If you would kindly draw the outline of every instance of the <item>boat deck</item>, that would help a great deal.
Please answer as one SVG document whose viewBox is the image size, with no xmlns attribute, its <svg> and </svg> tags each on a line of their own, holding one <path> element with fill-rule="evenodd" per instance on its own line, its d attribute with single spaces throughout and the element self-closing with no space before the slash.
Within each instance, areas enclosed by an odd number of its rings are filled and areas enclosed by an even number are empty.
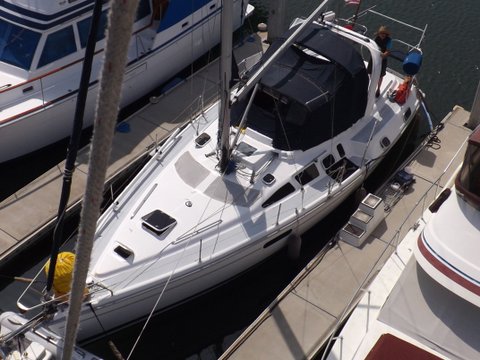
<svg viewBox="0 0 480 360">
<path fill-rule="evenodd" d="M 219 63 L 217 59 L 188 78 L 165 92 L 157 98 L 151 98 L 150 103 L 124 121 L 129 123 L 128 131 L 116 131 L 114 139 L 109 167 L 107 173 L 107 184 L 111 184 L 138 161 L 148 155 L 149 149 L 166 139 L 171 132 L 200 113 L 201 109 L 212 103 L 218 98 L 219 85 Z M 64 161 L 0 203 L 0 266 L 20 252 L 38 241 L 53 229 L 57 214 L 63 178 Z M 88 169 L 89 149 L 88 145 L 79 152 L 73 177 L 71 193 L 66 217 L 79 211 L 86 183 Z M 237 61 L 247 58 L 265 49 L 266 33 L 257 33 L 249 36 L 238 46 L 234 50 Z"/>
<path fill-rule="evenodd" d="M 462 161 L 467 139 L 471 131 L 462 125 L 468 121 L 469 113 L 460 107 L 456 107 L 443 119 L 444 129 L 438 132 L 435 146 L 424 146 L 406 163 L 415 177 L 415 182 L 400 196 L 391 193 L 387 187 L 380 191 L 390 208 L 385 217 L 359 248 L 342 241 L 332 241 L 331 246 L 318 254 L 275 300 L 243 333 L 227 350 L 220 359 L 309 359 L 317 356 L 330 336 L 335 332 L 337 324 L 348 315 L 363 294 L 368 284 L 381 268 L 401 240 L 414 225 L 425 209 L 446 184 Z"/>
</svg>

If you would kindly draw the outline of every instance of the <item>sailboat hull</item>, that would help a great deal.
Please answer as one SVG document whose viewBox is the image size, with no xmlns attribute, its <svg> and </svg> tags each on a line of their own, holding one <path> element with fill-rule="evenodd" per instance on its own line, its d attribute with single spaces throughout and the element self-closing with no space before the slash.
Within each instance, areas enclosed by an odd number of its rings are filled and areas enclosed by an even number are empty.
<svg viewBox="0 0 480 360">
<path fill-rule="evenodd" d="M 360 186 L 408 129 L 421 105 L 416 86 L 410 83 L 410 90 L 405 102 L 400 104 L 387 98 L 386 94 L 405 81 L 397 73 L 387 72 L 381 98 L 375 96 L 377 81 L 380 75 L 381 59 L 376 45 L 368 39 L 332 23 L 294 25 L 303 32 L 294 36 L 296 43 L 264 56 L 275 61 L 263 72 L 254 66 L 251 71 L 256 82 L 254 89 L 234 104 L 225 144 L 232 147 L 223 171 L 216 139 L 223 128 L 219 101 L 151 152 L 152 157 L 98 221 L 87 283 L 89 294 L 82 309 L 79 340 L 91 339 L 188 300 L 225 282 L 263 261 L 289 243 L 289 239 L 296 239 L 331 212 Z M 63 304 L 49 326 L 59 332 L 63 330 L 68 304 Z M 374 69 L 370 78 L 367 73 L 367 63 L 353 42 L 370 51 Z M 232 100 L 249 86 L 248 82 L 232 91 Z M 229 107 L 229 101 L 223 103 L 222 110 Z M 275 42 L 270 49 L 279 49 Z"/>
<path fill-rule="evenodd" d="M 230 245 L 238 243 L 244 244 L 219 256 L 215 256 L 209 252 L 208 240 L 196 239 L 190 242 L 189 246 L 198 246 L 191 252 L 196 254 L 192 264 L 184 270 L 176 270 L 171 276 L 172 266 L 165 270 L 160 265 L 161 257 L 153 259 L 132 273 L 122 275 L 122 271 L 109 273 L 110 280 L 101 281 L 112 293 L 100 289 L 101 296 L 92 296 L 92 301 L 83 307 L 78 337 L 80 341 L 88 341 L 140 321 L 148 315 L 150 310 L 156 313 L 165 311 L 215 288 L 257 265 L 281 249 L 288 245 L 290 236 L 300 236 L 323 219 L 358 189 L 365 180 L 365 167 L 340 185 L 332 186 L 332 193 L 324 197 L 323 201 L 313 202 L 311 206 L 302 207 L 301 192 L 297 194 L 294 207 L 289 211 L 296 215 L 283 222 L 279 214 L 281 208 L 270 209 L 270 215 L 266 215 L 264 221 L 269 224 L 268 229 L 247 240 L 228 239 L 228 235 L 221 236 L 219 242 L 228 241 Z M 138 204 L 130 204 L 128 208 L 122 208 L 125 198 L 141 196 L 132 194 L 148 193 L 151 185 L 140 175 L 119 199 L 119 208 L 111 208 L 103 215 L 98 228 L 98 238 L 118 239 L 117 231 L 124 234 L 130 230 L 118 228 L 111 223 L 130 217 Z M 60 307 L 60 311 L 49 325 L 52 330 L 62 333 L 67 309 Z M 182 142 L 191 142 L 196 133 L 190 125 L 178 135 L 179 141 L 176 145 L 181 148 L 187 145 Z M 141 172 L 150 175 L 165 165 L 154 158 Z M 248 232 L 250 224 L 233 226 L 238 230 L 229 229 L 234 233 Z M 116 282 L 120 281 L 129 277 L 130 289 L 121 289 Z M 94 261 L 103 261 L 106 265 L 109 260 L 98 258 L 103 252 L 100 245 L 94 255 Z M 218 111 L 218 103 L 206 112 L 206 117 L 213 117 Z M 368 174 L 380 163 L 379 159 L 368 164 Z M 179 253 L 178 262 L 183 258 L 190 258 L 185 244 L 186 255 Z M 154 253 L 163 250 L 149 250 Z M 163 160 L 167 163 L 168 156 Z M 106 283 L 112 284 L 111 289 Z M 92 290 L 99 288 L 95 285 Z M 413 120 L 413 116 L 407 122 Z"/>
</svg>

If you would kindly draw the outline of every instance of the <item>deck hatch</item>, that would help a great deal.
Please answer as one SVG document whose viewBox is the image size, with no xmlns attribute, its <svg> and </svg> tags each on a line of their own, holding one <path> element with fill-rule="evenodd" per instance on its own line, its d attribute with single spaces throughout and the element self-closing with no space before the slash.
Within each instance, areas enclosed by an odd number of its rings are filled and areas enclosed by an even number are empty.
<svg viewBox="0 0 480 360">
<path fill-rule="evenodd" d="M 128 259 L 131 255 L 132 257 L 133 252 L 125 247 L 121 245 L 118 245 L 114 250 L 114 252 L 118 254 L 120 256 L 125 259 Z"/>
<path fill-rule="evenodd" d="M 176 220 L 160 210 L 157 209 L 150 213 L 142 217 L 142 225 L 151 231 L 158 235 L 160 235 L 169 229 L 175 226 L 177 222 Z"/>
</svg>

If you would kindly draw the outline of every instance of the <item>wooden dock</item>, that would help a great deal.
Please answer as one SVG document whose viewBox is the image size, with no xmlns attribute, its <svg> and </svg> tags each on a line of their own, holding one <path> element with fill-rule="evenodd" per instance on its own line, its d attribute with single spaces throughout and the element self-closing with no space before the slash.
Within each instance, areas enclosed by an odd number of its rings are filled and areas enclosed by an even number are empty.
<svg viewBox="0 0 480 360">
<path fill-rule="evenodd" d="M 219 85 L 219 63 L 217 59 L 159 97 L 151 99 L 150 103 L 125 120 L 129 125 L 129 132 L 117 131 L 113 142 L 110 163 L 107 173 L 107 181 L 106 188 L 139 160 L 148 155 L 150 149 L 167 138 L 171 132 L 190 120 L 218 98 Z M 16 254 L 35 243 L 54 227 L 56 219 L 63 178 L 64 161 L 0 203 L 0 265 L 11 259 Z M 73 178 L 70 199 L 68 205 L 67 217 L 79 211 L 86 184 L 89 154 L 89 147 L 85 147 L 79 153 Z M 245 59 L 265 49 L 264 41 L 266 33 L 252 34 L 234 49 L 236 60 Z"/>
<path fill-rule="evenodd" d="M 406 164 L 415 177 L 415 183 L 400 197 L 393 203 L 391 209 L 385 213 L 385 218 L 359 248 L 345 242 L 332 240 L 331 246 L 320 252 L 304 269 L 222 355 L 220 359 L 311 359 L 317 356 L 343 319 L 347 316 L 361 296 L 369 281 L 376 275 L 395 248 L 397 244 L 414 224 L 456 170 L 462 161 L 467 138 L 471 131 L 462 125 L 468 122 L 469 113 L 460 107 L 455 107 L 441 123 L 445 126 L 437 135 L 434 142 L 425 146 Z M 379 193 L 388 194 L 386 187 Z"/>
</svg>

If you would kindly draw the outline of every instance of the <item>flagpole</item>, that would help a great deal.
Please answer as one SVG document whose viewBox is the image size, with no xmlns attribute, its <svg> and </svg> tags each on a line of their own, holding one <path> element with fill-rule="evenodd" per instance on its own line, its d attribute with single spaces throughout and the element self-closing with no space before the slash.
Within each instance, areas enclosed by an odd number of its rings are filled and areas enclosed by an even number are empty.
<svg viewBox="0 0 480 360">
<path fill-rule="evenodd" d="M 354 15 L 353 20 L 353 24 L 354 26 L 357 20 L 358 15 L 362 0 L 360 0 L 357 5 L 355 14 Z"/>
<path fill-rule="evenodd" d="M 362 0 L 354 1 L 356 0 L 346 0 L 346 4 L 355 4 L 357 5 L 355 13 L 352 21 L 349 25 L 351 28 L 352 31 L 354 27 L 357 20 L 361 4 Z"/>
</svg>

